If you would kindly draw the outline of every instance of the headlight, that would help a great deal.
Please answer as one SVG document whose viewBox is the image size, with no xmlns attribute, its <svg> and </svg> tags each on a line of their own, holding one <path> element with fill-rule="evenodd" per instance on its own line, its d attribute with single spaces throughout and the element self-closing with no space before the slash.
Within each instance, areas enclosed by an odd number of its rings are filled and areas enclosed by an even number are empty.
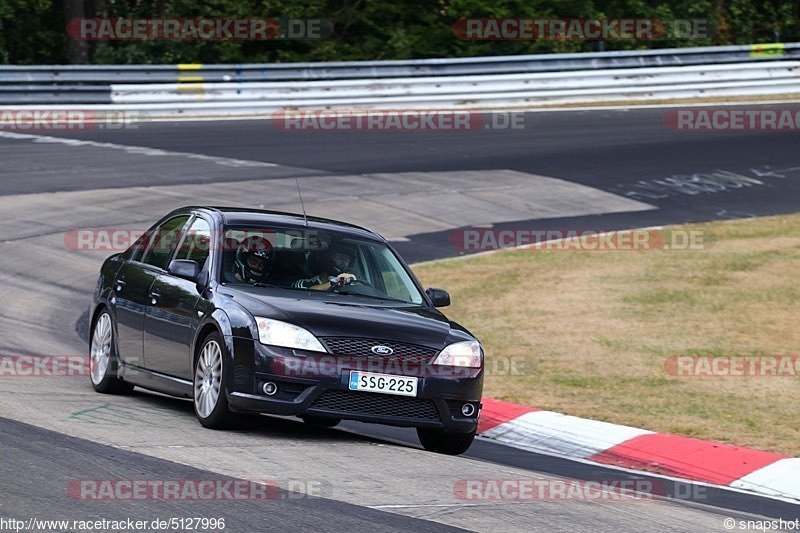
<svg viewBox="0 0 800 533">
<path fill-rule="evenodd" d="M 261 317 L 255 317 L 258 329 L 259 340 L 262 344 L 278 346 L 289 348 L 322 352 L 327 352 L 319 340 L 310 332 L 298 326 L 288 323 Z"/>
<path fill-rule="evenodd" d="M 483 351 L 479 341 L 465 341 L 451 344 L 445 347 L 435 359 L 432 364 L 439 365 L 462 367 L 479 368 L 483 365 Z"/>
</svg>

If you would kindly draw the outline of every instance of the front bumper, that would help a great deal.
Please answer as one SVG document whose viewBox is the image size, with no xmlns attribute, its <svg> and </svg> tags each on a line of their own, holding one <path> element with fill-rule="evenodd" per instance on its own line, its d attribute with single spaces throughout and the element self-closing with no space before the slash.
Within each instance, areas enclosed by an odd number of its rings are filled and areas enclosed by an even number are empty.
<svg viewBox="0 0 800 533">
<path fill-rule="evenodd" d="M 443 367 L 405 363 L 397 359 L 338 356 L 264 346 L 249 339 L 234 339 L 234 353 L 233 370 L 228 377 L 228 400 L 232 410 L 283 415 L 310 415 L 408 427 L 441 428 L 451 432 L 464 433 L 474 431 L 477 427 L 483 383 L 483 370 Z M 417 397 L 411 397 L 350 390 L 348 384 L 351 369 L 388 374 L 418 377 Z M 279 391 L 270 397 L 263 392 L 263 385 L 268 382 L 276 383 Z M 462 414 L 462 405 L 472 403 L 475 413 L 468 417 Z"/>
</svg>

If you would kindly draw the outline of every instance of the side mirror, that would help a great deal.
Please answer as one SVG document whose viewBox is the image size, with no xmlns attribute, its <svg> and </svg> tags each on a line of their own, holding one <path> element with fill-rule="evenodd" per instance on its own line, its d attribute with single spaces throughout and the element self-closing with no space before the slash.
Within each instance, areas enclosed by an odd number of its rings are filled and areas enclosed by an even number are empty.
<svg viewBox="0 0 800 533">
<path fill-rule="evenodd" d="M 434 288 L 426 288 L 426 293 L 432 302 L 435 307 L 445 307 L 450 305 L 450 297 L 447 291 L 442 289 Z"/>
<path fill-rule="evenodd" d="M 196 282 L 200 273 L 200 266 L 196 261 L 188 260 L 174 260 L 169 264 L 168 271 L 169 274 L 185 279 Z"/>
<path fill-rule="evenodd" d="M 202 269 L 198 275 L 196 281 L 198 287 L 198 291 L 201 292 L 208 286 L 209 280 L 209 273 L 208 269 Z"/>
</svg>

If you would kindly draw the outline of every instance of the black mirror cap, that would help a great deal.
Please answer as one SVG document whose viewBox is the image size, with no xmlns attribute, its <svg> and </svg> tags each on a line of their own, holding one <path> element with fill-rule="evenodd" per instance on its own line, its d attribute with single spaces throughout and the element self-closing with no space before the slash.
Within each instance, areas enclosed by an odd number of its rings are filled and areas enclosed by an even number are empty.
<svg viewBox="0 0 800 533">
<path fill-rule="evenodd" d="M 198 287 L 198 291 L 202 291 L 208 286 L 210 277 L 208 269 L 202 269 L 196 278 L 196 282 Z"/>
<path fill-rule="evenodd" d="M 450 297 L 448 292 L 442 289 L 434 288 L 426 288 L 426 293 L 435 307 L 445 307 L 450 305 Z"/>
<path fill-rule="evenodd" d="M 192 281 L 197 281 L 200 273 L 200 266 L 196 261 L 188 260 L 173 260 L 169 265 L 168 270 L 169 274 Z"/>
</svg>

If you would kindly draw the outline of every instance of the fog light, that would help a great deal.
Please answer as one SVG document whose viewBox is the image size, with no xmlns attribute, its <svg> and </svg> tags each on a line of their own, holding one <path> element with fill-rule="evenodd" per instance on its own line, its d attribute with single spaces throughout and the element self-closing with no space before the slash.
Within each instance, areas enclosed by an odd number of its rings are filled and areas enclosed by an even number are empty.
<svg viewBox="0 0 800 533">
<path fill-rule="evenodd" d="M 473 404 L 469 403 L 464 403 L 461 409 L 462 413 L 465 417 L 472 417 L 475 413 L 475 407 Z"/>
<path fill-rule="evenodd" d="M 277 393 L 278 391 L 278 385 L 273 382 L 267 382 L 263 385 L 262 389 L 265 395 L 271 396 Z"/>
</svg>

